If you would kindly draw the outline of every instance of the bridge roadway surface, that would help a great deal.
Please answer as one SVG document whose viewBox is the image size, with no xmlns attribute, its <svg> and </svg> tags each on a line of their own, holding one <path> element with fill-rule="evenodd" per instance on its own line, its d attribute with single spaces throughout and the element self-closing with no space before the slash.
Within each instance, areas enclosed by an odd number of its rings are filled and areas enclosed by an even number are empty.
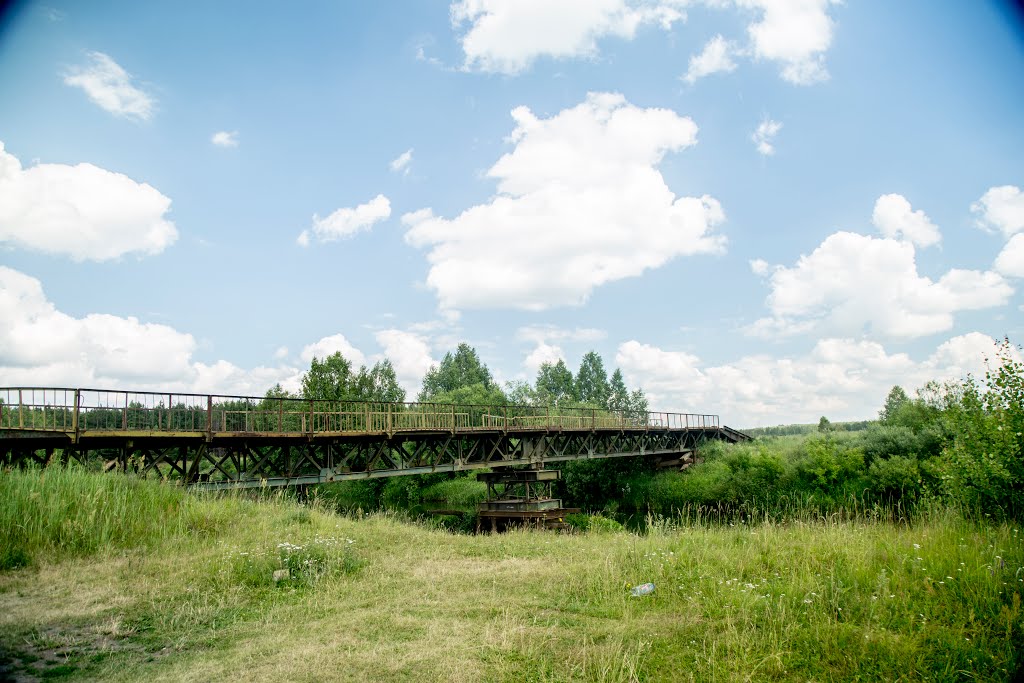
<svg viewBox="0 0 1024 683">
<path fill-rule="evenodd" d="M 718 415 L 659 412 L 635 412 L 549 406 L 494 406 L 423 403 L 386 403 L 64 388 L 0 387 L 0 463 L 9 466 L 73 459 L 83 462 L 101 459 L 107 468 L 164 478 L 203 488 L 226 488 L 294 486 L 347 480 L 525 465 L 536 466 L 570 460 L 652 455 L 671 460 L 687 457 L 704 441 L 715 439 L 738 443 L 750 437 L 719 423 Z"/>
</svg>

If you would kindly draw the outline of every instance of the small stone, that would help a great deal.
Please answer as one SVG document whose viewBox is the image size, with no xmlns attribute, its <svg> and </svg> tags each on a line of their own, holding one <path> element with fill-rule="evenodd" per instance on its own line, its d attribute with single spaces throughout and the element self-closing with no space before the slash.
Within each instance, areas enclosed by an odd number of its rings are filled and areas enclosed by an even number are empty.
<svg viewBox="0 0 1024 683">
<path fill-rule="evenodd" d="M 273 571 L 273 581 L 276 583 L 289 578 L 289 569 L 281 569 Z"/>
</svg>

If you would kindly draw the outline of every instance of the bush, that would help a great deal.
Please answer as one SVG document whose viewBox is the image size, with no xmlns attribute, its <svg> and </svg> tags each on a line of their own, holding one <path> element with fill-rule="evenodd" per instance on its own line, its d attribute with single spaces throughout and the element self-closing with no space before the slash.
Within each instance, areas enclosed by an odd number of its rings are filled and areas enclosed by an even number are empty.
<svg viewBox="0 0 1024 683">
<path fill-rule="evenodd" d="M 902 425 L 876 425 L 865 432 L 861 439 L 861 444 L 867 465 L 871 465 L 877 460 L 899 457 L 906 458 L 916 458 L 921 450 L 920 438 L 910 428 Z"/>
<path fill-rule="evenodd" d="M 969 508 L 1000 516 L 1019 517 L 1024 514 L 1024 364 L 1017 360 L 1014 347 L 1006 340 L 998 346 L 995 367 L 990 364 L 983 385 L 970 376 L 949 399 L 948 422 L 954 431 L 953 443 L 946 448 L 942 471 L 946 490 L 951 496 Z"/>
<path fill-rule="evenodd" d="M 865 458 L 863 450 L 859 447 L 854 447 L 831 436 L 827 435 L 823 437 L 812 437 L 805 442 L 802 455 L 796 463 L 797 475 L 805 488 L 831 494 L 842 493 L 863 488 L 861 484 L 865 470 Z"/>
<path fill-rule="evenodd" d="M 917 460 L 912 457 L 897 456 L 887 459 L 877 459 L 869 466 L 868 477 L 872 491 L 885 501 L 890 502 L 901 500 L 915 501 L 921 495 L 923 487 L 922 476 Z"/>
<path fill-rule="evenodd" d="M 654 470 L 654 459 L 642 457 L 619 458 L 569 461 L 562 466 L 562 480 L 558 489 L 567 506 L 578 507 L 588 510 L 609 510 L 625 497 L 629 498 L 628 480 L 643 474 L 651 474 Z"/>
</svg>

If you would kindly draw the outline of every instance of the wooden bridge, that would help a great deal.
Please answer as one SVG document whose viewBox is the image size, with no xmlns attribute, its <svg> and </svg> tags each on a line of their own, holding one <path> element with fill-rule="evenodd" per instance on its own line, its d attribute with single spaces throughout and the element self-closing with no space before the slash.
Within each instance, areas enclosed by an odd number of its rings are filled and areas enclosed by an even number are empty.
<svg viewBox="0 0 1024 683">
<path fill-rule="evenodd" d="M 9 466 L 71 459 L 105 463 L 104 467 L 175 480 L 202 488 L 227 488 L 302 485 L 355 479 L 552 463 L 569 460 L 654 455 L 676 460 L 692 453 L 701 442 L 714 439 L 736 442 L 750 437 L 720 424 L 717 415 L 508 405 L 491 406 L 426 403 L 386 403 L 64 388 L 0 388 L 0 463 Z"/>
</svg>

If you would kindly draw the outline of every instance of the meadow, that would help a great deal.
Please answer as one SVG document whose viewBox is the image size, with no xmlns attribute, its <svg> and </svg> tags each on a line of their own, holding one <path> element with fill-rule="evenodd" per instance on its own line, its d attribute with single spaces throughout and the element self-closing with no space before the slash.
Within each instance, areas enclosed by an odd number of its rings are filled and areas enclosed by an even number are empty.
<svg viewBox="0 0 1024 683">
<path fill-rule="evenodd" d="M 53 467 L 42 470 L 7 471 L 0 478 L 0 655 L 5 675 L 16 680 L 562 681 L 953 680 L 1014 681 L 1022 674 L 1024 547 L 1017 523 L 967 516 L 950 505 L 923 506 L 904 519 L 794 511 L 785 518 L 714 514 L 695 508 L 649 519 L 637 533 L 598 523 L 585 533 L 518 531 L 492 536 L 455 533 L 390 512 L 340 514 L 321 499 L 300 503 L 285 494 L 204 496 L 164 483 Z M 655 582 L 652 595 L 632 597 L 633 585 Z"/>
</svg>

